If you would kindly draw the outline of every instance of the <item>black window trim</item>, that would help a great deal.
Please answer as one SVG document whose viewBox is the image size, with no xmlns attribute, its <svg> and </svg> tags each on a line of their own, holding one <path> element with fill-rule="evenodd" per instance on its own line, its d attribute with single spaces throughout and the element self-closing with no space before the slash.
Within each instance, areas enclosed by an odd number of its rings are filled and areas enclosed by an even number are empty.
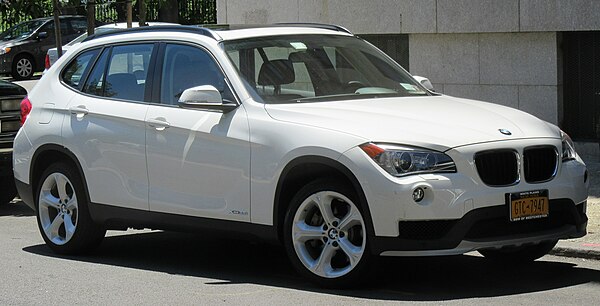
<svg viewBox="0 0 600 306">
<path fill-rule="evenodd" d="M 76 55 L 70 60 L 68 64 L 63 67 L 59 74 L 59 80 L 61 84 L 70 89 L 76 91 L 81 92 L 83 86 L 87 81 L 91 68 L 95 66 L 96 62 L 103 51 L 105 47 L 99 46 L 101 47 L 95 47 L 83 50 Z M 90 60 L 90 64 L 88 64 L 83 73 L 81 77 L 79 85 L 76 87 L 71 86 L 64 81 L 64 74 L 66 70 L 70 65 L 73 61 L 77 60 L 81 55 L 85 53 L 94 50 L 99 50 L 99 52 Z"/>
<path fill-rule="evenodd" d="M 116 46 L 139 44 L 153 44 L 153 49 L 150 60 L 148 74 L 149 74 L 155 64 L 156 66 L 156 56 L 159 43 L 155 40 L 141 40 L 137 41 L 120 42 L 108 45 L 90 47 L 90 48 L 82 50 L 73 57 L 69 63 L 85 52 L 95 49 L 100 48 L 100 52 L 97 54 L 93 64 L 87 70 L 84 77 L 85 81 L 81 83 L 82 88 L 81 89 L 70 86 L 64 82 L 62 76 L 65 70 L 68 65 L 65 65 L 60 72 L 59 77 L 60 83 L 69 89 L 79 94 L 89 97 L 103 99 L 120 102 L 143 104 L 149 104 L 150 99 L 147 95 L 149 87 L 153 88 L 153 78 L 146 78 L 146 86 L 144 94 L 144 101 L 129 100 L 95 95 L 84 92 L 83 87 L 88 82 L 89 74 L 96 65 L 101 55 L 106 49 L 110 49 L 109 51 L 107 63 L 104 69 L 102 93 L 104 89 L 105 84 L 104 80 L 106 76 L 107 69 L 110 62 L 110 57 L 112 54 L 112 48 Z"/>
</svg>

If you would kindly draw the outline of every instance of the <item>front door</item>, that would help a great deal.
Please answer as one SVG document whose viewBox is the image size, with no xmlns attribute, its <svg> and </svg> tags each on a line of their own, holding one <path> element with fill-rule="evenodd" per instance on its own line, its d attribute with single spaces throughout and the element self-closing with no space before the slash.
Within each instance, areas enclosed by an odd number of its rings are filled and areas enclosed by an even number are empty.
<svg viewBox="0 0 600 306">
<path fill-rule="evenodd" d="M 201 85 L 212 85 L 219 89 L 226 100 L 235 100 L 221 70 L 209 53 L 203 49 L 195 46 L 175 44 L 165 44 L 164 49 L 164 59 L 157 71 L 162 71 L 160 85 L 160 103 L 150 105 L 146 118 L 147 128 L 147 157 L 150 188 L 149 203 L 151 211 L 241 221 L 250 221 L 250 151 L 247 115 L 242 105 L 227 114 L 213 111 L 181 108 L 177 106 L 178 98 L 185 89 Z"/>
</svg>

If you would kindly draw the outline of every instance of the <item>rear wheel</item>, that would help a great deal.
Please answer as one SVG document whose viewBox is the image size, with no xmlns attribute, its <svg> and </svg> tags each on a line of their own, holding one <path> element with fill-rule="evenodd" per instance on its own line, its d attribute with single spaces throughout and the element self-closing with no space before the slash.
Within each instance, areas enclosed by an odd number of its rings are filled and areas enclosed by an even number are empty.
<svg viewBox="0 0 600 306">
<path fill-rule="evenodd" d="M 87 199 L 80 176 L 70 165 L 63 163 L 57 163 L 50 166 L 43 174 L 36 192 L 37 198 L 37 218 L 40 231 L 47 245 L 55 252 L 61 254 L 75 254 L 87 252 L 99 245 L 106 232 L 101 226 L 94 223 L 89 214 Z"/>
<path fill-rule="evenodd" d="M 542 257 L 551 251 L 559 240 L 552 240 L 550 241 L 545 241 L 538 244 L 515 247 L 496 249 L 484 249 L 477 251 L 487 258 L 495 261 L 515 264 L 531 262 Z"/>
<path fill-rule="evenodd" d="M 9 177 L 1 177 L 0 180 L 0 188 L 2 188 L 2 191 L 0 195 L 0 205 L 8 204 L 9 203 L 17 196 L 17 192 L 13 177 L 11 176 Z"/>
<path fill-rule="evenodd" d="M 30 79 L 33 75 L 35 69 L 33 60 L 30 56 L 24 55 L 20 55 L 14 58 L 11 75 L 14 79 L 19 80 L 23 80 Z"/>
<path fill-rule="evenodd" d="M 284 240 L 287 253 L 294 267 L 303 275 L 319 285 L 327 287 L 347 287 L 356 285 L 365 280 L 364 276 L 368 271 L 368 267 L 372 259 L 368 251 L 367 229 L 365 219 L 356 199 L 355 193 L 350 189 L 331 180 L 317 180 L 307 185 L 298 192 L 291 202 L 285 219 Z"/>
</svg>

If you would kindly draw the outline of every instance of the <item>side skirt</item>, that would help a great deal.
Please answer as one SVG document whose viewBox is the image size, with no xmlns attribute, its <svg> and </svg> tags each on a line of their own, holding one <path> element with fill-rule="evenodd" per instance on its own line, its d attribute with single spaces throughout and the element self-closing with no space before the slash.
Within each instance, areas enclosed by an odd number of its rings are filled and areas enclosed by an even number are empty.
<svg viewBox="0 0 600 306">
<path fill-rule="evenodd" d="M 197 232 L 224 235 L 231 238 L 243 238 L 253 240 L 260 240 L 264 242 L 275 244 L 279 244 L 276 231 L 272 226 L 209 218 L 195 217 L 174 214 L 154 212 L 127 208 L 118 207 L 110 205 L 91 203 L 89 208 L 92 219 L 99 224 L 103 224 L 106 229 L 113 230 L 125 230 L 129 228 L 141 229 L 146 228 L 152 229 L 185 232 Z"/>
</svg>

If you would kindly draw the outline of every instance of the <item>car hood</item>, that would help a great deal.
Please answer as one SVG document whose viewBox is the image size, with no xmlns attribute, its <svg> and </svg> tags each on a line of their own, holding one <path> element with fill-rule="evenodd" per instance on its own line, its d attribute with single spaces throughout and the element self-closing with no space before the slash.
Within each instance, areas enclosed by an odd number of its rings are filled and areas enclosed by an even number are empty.
<svg viewBox="0 0 600 306">
<path fill-rule="evenodd" d="M 1 40 L 0 41 L 0 47 L 11 47 L 20 45 L 27 41 L 27 39 L 30 37 L 21 37 L 23 38 L 19 38 L 5 41 Z"/>
<path fill-rule="evenodd" d="M 412 145 L 442 151 L 452 148 L 477 143 L 528 138 L 560 138 L 560 133 L 557 127 L 519 110 L 495 104 L 446 96 L 424 96 L 418 97 L 379 98 L 342 101 L 287 104 L 266 104 L 265 109 L 271 117 L 277 120 L 313 126 L 351 134 L 361 137 L 368 141 Z M 510 135 L 504 135 L 499 129 L 509 130 Z"/>
</svg>

